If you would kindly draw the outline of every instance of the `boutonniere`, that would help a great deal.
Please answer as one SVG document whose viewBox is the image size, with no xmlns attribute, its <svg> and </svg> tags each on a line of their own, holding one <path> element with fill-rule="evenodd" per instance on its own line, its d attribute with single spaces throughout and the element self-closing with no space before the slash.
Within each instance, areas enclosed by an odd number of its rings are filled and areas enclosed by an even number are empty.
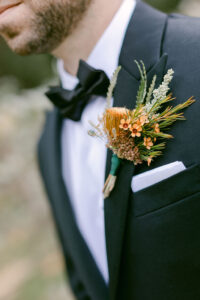
<svg viewBox="0 0 200 300">
<path fill-rule="evenodd" d="M 165 132 L 176 120 L 185 120 L 182 110 L 196 101 L 192 97 L 185 102 L 176 106 L 166 106 L 166 103 L 173 101 L 172 94 L 168 94 L 170 90 L 169 85 L 173 78 L 174 73 L 173 69 L 169 69 L 163 79 L 161 85 L 156 88 L 156 75 L 154 76 L 149 88 L 147 88 L 147 76 L 145 67 L 142 61 L 139 63 L 135 61 L 140 72 L 141 80 L 137 96 L 135 109 L 131 110 L 124 107 L 111 107 L 111 101 L 121 67 L 118 67 L 111 80 L 107 95 L 107 103 L 106 108 L 103 114 L 99 119 L 97 124 L 90 123 L 93 129 L 88 132 L 91 136 L 100 138 L 104 141 L 107 148 L 111 149 L 113 153 L 110 173 L 103 188 L 104 198 L 108 197 L 115 185 L 118 169 L 122 160 L 127 160 L 132 162 L 136 165 L 146 163 L 150 166 L 152 160 L 161 155 L 167 143 L 162 140 L 173 138 L 173 136 Z"/>
</svg>

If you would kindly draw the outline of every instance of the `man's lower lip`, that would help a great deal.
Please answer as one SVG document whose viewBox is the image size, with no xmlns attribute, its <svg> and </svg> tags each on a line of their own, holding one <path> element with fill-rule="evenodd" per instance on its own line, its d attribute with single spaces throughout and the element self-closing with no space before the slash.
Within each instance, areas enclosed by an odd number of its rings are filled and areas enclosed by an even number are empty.
<svg viewBox="0 0 200 300">
<path fill-rule="evenodd" d="M 0 15 L 4 14 L 4 13 L 10 9 L 20 5 L 20 3 L 16 3 L 16 4 L 8 6 L 4 8 L 0 8 Z"/>
</svg>

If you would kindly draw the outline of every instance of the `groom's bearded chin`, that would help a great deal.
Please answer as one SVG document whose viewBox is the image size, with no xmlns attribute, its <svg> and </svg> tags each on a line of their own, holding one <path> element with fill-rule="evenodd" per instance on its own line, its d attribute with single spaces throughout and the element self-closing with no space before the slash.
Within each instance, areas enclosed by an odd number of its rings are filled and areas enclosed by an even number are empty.
<svg viewBox="0 0 200 300">
<path fill-rule="evenodd" d="M 59 46 L 62 41 L 71 34 L 83 16 L 92 1 L 93 0 L 50 0 L 41 5 L 35 5 L 33 0 L 31 0 L 29 11 L 31 12 L 30 18 L 26 18 L 24 24 L 18 24 L 12 23 L 15 25 L 6 24 L 0 28 L 0 32 L 7 42 L 13 51 L 21 55 L 49 53 Z"/>
</svg>

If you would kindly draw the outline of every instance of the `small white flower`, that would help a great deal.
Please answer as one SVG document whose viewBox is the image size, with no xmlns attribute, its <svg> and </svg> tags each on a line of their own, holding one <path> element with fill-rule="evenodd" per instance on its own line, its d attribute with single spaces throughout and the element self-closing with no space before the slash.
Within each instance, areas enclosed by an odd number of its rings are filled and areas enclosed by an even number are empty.
<svg viewBox="0 0 200 300">
<path fill-rule="evenodd" d="M 170 90 L 169 85 L 173 78 L 174 71 L 173 70 L 173 69 L 169 69 L 167 73 L 164 77 L 164 79 L 162 83 L 158 88 L 153 91 L 153 95 L 154 97 L 152 101 L 152 103 L 154 103 L 158 101 L 159 100 L 164 100 L 162 99 L 166 98 L 167 94 L 169 91 Z"/>
</svg>

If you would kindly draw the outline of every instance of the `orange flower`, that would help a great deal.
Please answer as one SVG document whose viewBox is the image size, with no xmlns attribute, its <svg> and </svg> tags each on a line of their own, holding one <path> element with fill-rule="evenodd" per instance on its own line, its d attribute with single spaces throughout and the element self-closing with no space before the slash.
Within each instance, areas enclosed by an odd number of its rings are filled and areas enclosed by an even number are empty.
<svg viewBox="0 0 200 300">
<path fill-rule="evenodd" d="M 150 137 L 146 138 L 145 136 L 144 139 L 144 146 L 148 149 L 150 150 L 153 145 L 153 143 Z"/>
<path fill-rule="evenodd" d="M 150 165 L 152 161 L 152 157 L 150 156 L 147 161 L 148 166 L 150 166 Z"/>
<path fill-rule="evenodd" d="M 129 128 L 130 123 L 130 119 L 122 119 L 120 123 L 119 128 L 126 130 L 130 129 Z"/>
<path fill-rule="evenodd" d="M 131 132 L 131 136 L 133 137 L 137 137 L 135 136 L 140 137 L 141 135 L 142 127 L 140 121 L 138 120 L 137 122 L 132 125 L 134 126 L 130 125 L 129 124 L 129 129 Z"/>
<path fill-rule="evenodd" d="M 157 122 L 154 126 L 154 130 L 156 133 L 160 133 L 160 131 L 159 124 Z"/>
<path fill-rule="evenodd" d="M 113 136 L 113 131 L 114 129 L 116 135 L 117 137 L 120 133 L 120 123 L 122 119 L 127 119 L 127 115 L 129 114 L 129 110 L 125 108 L 115 107 L 111 107 L 113 108 L 106 109 L 106 110 L 103 117 L 103 122 L 104 132 L 108 133 L 112 138 Z"/>
<path fill-rule="evenodd" d="M 142 115 L 139 119 L 140 122 L 142 126 L 146 123 L 150 122 L 148 120 L 148 119 L 147 115 Z"/>
</svg>

